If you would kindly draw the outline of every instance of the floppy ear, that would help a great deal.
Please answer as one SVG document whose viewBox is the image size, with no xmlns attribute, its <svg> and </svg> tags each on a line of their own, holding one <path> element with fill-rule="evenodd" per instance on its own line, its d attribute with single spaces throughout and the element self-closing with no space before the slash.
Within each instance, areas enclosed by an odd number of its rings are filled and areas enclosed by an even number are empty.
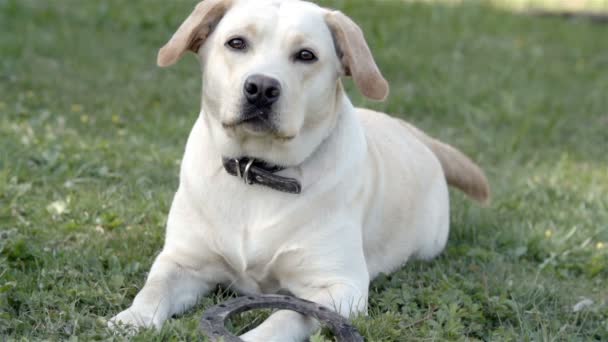
<svg viewBox="0 0 608 342">
<path fill-rule="evenodd" d="M 232 0 L 207 0 L 199 3 L 191 14 L 181 25 L 166 45 L 162 47 L 159 51 L 157 59 L 157 64 L 161 67 L 170 66 L 179 60 L 185 52 L 189 50 L 196 53 L 200 47 L 211 33 L 214 28 L 224 15 L 232 3 Z"/>
<path fill-rule="evenodd" d="M 348 17 L 339 11 L 331 11 L 324 16 L 327 24 L 332 32 L 338 53 L 338 57 L 340 58 L 347 76 L 352 76 L 355 83 L 363 95 L 371 99 L 381 101 L 387 97 L 389 92 L 389 85 L 382 75 L 375 62 L 372 54 L 367 44 L 362 31 L 359 26 Z"/>
</svg>

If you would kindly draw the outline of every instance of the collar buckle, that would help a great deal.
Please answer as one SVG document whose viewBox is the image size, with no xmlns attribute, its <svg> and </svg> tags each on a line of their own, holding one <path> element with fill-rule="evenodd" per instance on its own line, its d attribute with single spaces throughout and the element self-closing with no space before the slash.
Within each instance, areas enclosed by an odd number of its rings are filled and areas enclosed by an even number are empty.
<svg viewBox="0 0 608 342">
<path fill-rule="evenodd" d="M 250 158 L 248 162 L 245 167 L 244 172 L 242 176 L 244 183 L 249 185 L 253 184 L 253 182 L 250 178 L 250 175 L 249 177 L 251 167 L 253 164 L 255 160 L 254 158 Z"/>
<path fill-rule="evenodd" d="M 275 174 L 283 169 L 283 167 L 269 165 L 269 164 L 251 157 L 243 157 L 241 158 L 223 158 L 222 163 L 227 173 L 242 179 L 245 184 L 250 185 L 256 185 L 264 186 L 282 192 L 297 194 L 301 193 L 301 183 L 296 179 Z"/>
</svg>

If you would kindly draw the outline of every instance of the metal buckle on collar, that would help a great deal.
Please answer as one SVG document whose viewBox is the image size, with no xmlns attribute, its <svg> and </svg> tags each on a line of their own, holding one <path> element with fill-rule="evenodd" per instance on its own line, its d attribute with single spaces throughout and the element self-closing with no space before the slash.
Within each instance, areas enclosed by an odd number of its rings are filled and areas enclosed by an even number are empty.
<svg viewBox="0 0 608 342">
<path fill-rule="evenodd" d="M 236 165 L 236 169 L 237 177 L 242 178 L 240 167 L 240 162 L 238 158 L 235 158 L 234 161 Z"/>
<path fill-rule="evenodd" d="M 249 172 L 251 167 L 255 160 L 256 159 L 251 158 L 248 162 L 245 168 L 243 175 L 243 179 L 245 183 L 246 184 L 250 185 L 254 183 L 253 182 L 249 177 Z"/>
<path fill-rule="evenodd" d="M 236 165 L 236 169 L 237 175 L 238 177 L 243 179 L 244 183 L 250 185 L 254 182 L 250 179 L 249 175 L 251 167 L 255 161 L 255 159 L 254 158 L 250 158 L 246 165 L 243 173 L 241 173 L 240 160 L 236 158 L 234 159 L 233 159 Z"/>
<path fill-rule="evenodd" d="M 253 185 L 257 184 L 282 192 L 294 194 L 299 194 L 301 191 L 301 183 L 296 179 L 283 176 L 276 174 L 276 173 L 285 169 L 284 167 L 269 164 L 263 160 L 249 157 L 234 158 L 222 158 L 222 163 L 225 170 L 229 175 L 241 178 L 246 185 Z"/>
</svg>

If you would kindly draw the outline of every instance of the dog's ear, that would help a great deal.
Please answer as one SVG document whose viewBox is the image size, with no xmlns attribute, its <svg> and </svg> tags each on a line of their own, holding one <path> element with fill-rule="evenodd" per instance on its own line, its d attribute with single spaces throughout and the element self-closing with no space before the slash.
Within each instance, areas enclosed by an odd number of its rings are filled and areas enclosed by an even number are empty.
<svg viewBox="0 0 608 342">
<path fill-rule="evenodd" d="M 157 59 L 157 64 L 161 67 L 169 66 L 177 62 L 188 49 L 196 53 L 201 46 L 224 15 L 232 4 L 232 0 L 206 0 L 199 3 L 191 14 L 181 25 L 168 42 L 159 51 Z"/>
<path fill-rule="evenodd" d="M 377 66 L 360 27 L 347 16 L 338 11 L 331 11 L 326 14 L 325 19 L 333 35 L 338 56 L 341 60 L 346 76 L 352 76 L 355 83 L 363 95 L 373 100 L 382 101 L 388 96 L 389 90 L 388 82 L 385 80 Z"/>
</svg>

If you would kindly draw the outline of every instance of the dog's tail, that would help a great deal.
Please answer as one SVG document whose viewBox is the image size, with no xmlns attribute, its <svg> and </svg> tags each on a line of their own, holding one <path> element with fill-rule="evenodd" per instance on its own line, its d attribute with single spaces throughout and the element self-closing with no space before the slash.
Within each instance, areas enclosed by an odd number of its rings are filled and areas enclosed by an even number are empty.
<svg viewBox="0 0 608 342">
<path fill-rule="evenodd" d="M 483 170 L 464 154 L 455 148 L 429 136 L 415 127 L 401 120 L 398 120 L 409 130 L 433 152 L 439 160 L 449 185 L 456 187 L 475 200 L 486 206 L 490 201 L 490 187 Z"/>
</svg>

